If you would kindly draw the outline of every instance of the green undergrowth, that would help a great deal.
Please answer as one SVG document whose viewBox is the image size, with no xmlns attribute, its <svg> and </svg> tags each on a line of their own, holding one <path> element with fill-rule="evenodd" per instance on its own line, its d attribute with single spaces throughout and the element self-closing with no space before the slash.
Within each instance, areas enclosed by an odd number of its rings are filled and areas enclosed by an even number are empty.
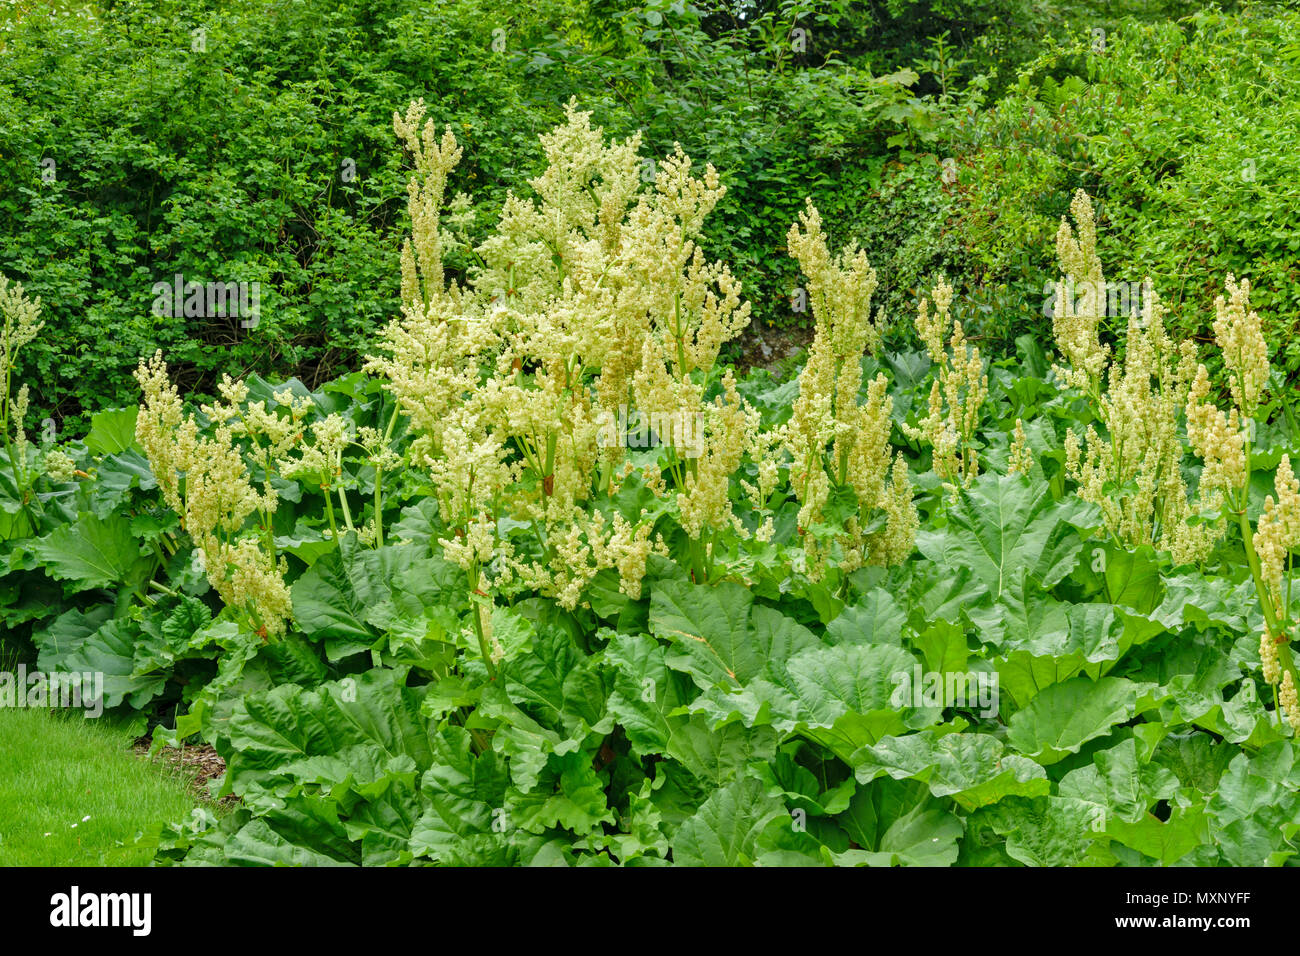
<svg viewBox="0 0 1300 956">
<path fill-rule="evenodd" d="M 147 866 L 153 853 L 149 841 L 136 841 L 160 820 L 187 818 L 199 804 L 180 774 L 142 760 L 129 751 L 130 734 L 117 724 L 29 709 L 1 708 L 0 713 L 0 866 Z"/>
</svg>

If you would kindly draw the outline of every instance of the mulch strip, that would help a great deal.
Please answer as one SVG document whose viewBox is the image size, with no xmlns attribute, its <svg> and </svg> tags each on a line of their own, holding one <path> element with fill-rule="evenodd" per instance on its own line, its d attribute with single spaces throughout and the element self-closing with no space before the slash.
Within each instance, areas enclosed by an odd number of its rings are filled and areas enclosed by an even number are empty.
<svg viewBox="0 0 1300 956">
<path fill-rule="evenodd" d="M 213 802 L 207 784 L 224 774 L 226 766 L 224 761 L 211 746 L 207 744 L 188 746 L 182 749 L 167 747 L 150 757 L 150 738 L 142 738 L 134 743 L 133 750 L 139 756 L 150 761 L 161 761 L 186 780 L 191 791 L 197 796 L 208 802 Z M 238 796 L 228 795 L 217 802 L 223 806 L 238 804 Z"/>
</svg>

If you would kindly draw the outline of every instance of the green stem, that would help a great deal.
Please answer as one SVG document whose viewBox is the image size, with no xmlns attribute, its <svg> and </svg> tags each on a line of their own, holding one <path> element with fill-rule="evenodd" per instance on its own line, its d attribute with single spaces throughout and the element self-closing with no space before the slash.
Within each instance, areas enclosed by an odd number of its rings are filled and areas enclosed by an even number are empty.
<svg viewBox="0 0 1300 956">
<path fill-rule="evenodd" d="M 481 621 L 481 606 L 476 598 L 480 596 L 478 589 L 479 568 L 476 563 L 470 570 L 471 610 L 475 631 L 481 654 L 487 669 L 490 681 L 495 682 L 497 675 L 496 668 L 491 656 Z"/>
<path fill-rule="evenodd" d="M 328 521 L 331 532 L 331 538 L 337 542 L 337 529 L 335 516 L 331 494 L 331 490 L 328 484 L 322 484 L 322 489 L 324 493 Z"/>
<path fill-rule="evenodd" d="M 377 547 L 383 547 L 382 491 L 383 485 L 383 466 L 377 466 L 375 476 L 374 507 L 374 516 Z M 395 406 L 384 435 L 384 443 L 386 447 L 391 440 L 392 434 L 395 428 L 400 408 L 400 404 Z"/>
<path fill-rule="evenodd" d="M 337 487 L 337 491 L 346 526 L 349 531 L 355 531 L 352 516 L 346 495 L 344 486 L 341 482 Z M 336 474 L 341 477 L 341 451 L 336 455 L 335 468 Z"/>
<path fill-rule="evenodd" d="M 1260 562 L 1253 544 L 1253 534 L 1247 511 L 1250 477 L 1250 459 L 1251 449 L 1249 441 L 1245 447 L 1246 477 L 1240 492 L 1240 499 L 1234 503 L 1248 563 L 1265 621 L 1268 639 L 1273 640 L 1279 637 L 1285 638 L 1277 649 L 1277 657 L 1296 687 L 1300 689 L 1300 676 L 1297 672 L 1291 651 L 1289 638 L 1281 627 L 1266 585 L 1262 578 Z"/>
</svg>

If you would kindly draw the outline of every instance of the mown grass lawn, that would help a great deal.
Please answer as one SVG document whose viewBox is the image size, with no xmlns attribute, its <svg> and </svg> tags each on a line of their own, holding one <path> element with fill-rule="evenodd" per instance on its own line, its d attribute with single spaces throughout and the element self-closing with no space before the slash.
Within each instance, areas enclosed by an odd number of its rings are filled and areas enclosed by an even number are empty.
<svg viewBox="0 0 1300 956">
<path fill-rule="evenodd" d="M 198 803 L 182 778 L 165 767 L 145 762 L 131 752 L 129 734 L 105 721 L 28 709 L 0 708 L 0 866 L 140 866 L 148 864 L 153 852 L 148 846 L 135 846 L 136 836 L 152 824 L 186 818 Z"/>
</svg>

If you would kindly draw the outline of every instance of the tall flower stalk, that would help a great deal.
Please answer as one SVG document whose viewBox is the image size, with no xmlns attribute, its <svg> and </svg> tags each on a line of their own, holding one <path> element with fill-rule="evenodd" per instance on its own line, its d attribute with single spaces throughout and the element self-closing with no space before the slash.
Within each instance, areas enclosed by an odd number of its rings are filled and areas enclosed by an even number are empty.
<svg viewBox="0 0 1300 956">
<path fill-rule="evenodd" d="M 1149 279 L 1144 283 L 1145 303 L 1127 316 L 1123 358 L 1116 358 L 1098 336 L 1110 301 L 1096 247 L 1096 227 L 1091 200 L 1080 190 L 1070 206 L 1076 226 L 1063 219 L 1056 244 L 1063 276 L 1056 288 L 1053 317 L 1055 339 L 1064 364 L 1054 368 L 1059 379 L 1085 396 L 1096 419 L 1081 436 L 1071 428 L 1065 437 L 1066 475 L 1077 483 L 1077 496 L 1096 505 L 1112 538 L 1126 548 L 1149 544 L 1168 550 L 1177 564 L 1203 561 L 1223 532 L 1223 522 L 1190 523 L 1190 516 L 1219 509 L 1222 489 L 1204 475 L 1193 497 L 1181 472 L 1186 449 L 1180 436 L 1180 418 L 1186 406 L 1196 368 L 1196 348 L 1188 341 L 1177 342 L 1164 330 L 1164 310 Z"/>
<path fill-rule="evenodd" d="M 787 244 L 805 274 L 817 328 L 808 361 L 799 379 L 799 396 L 782 435 L 790 459 L 791 488 L 800 505 L 799 520 L 810 575 L 821 577 L 837 551 L 839 568 L 849 572 L 864 564 L 887 565 L 901 562 L 913 549 L 917 520 L 906 462 L 890 448 L 892 399 L 883 373 L 868 383 L 865 401 L 860 401 L 863 355 L 878 348 L 881 333 L 870 308 L 878 277 L 862 251 L 851 247 L 832 257 L 819 214 L 811 201 L 789 232 Z M 826 527 L 826 510 L 834 487 L 850 488 L 856 508 L 834 527 Z M 872 520 L 883 513 L 883 529 Z"/>
<path fill-rule="evenodd" d="M 39 319 L 41 303 L 39 298 L 29 299 L 20 284 L 11 282 L 0 274 L 0 356 L 0 373 L 3 377 L 3 388 L 0 392 L 0 431 L 16 487 L 23 495 L 26 506 L 32 478 L 28 468 L 28 443 L 23 420 L 27 412 L 29 391 L 25 383 L 13 394 L 13 377 L 20 349 L 35 339 L 45 324 Z"/>
<path fill-rule="evenodd" d="M 1226 415 L 1210 398 L 1209 375 L 1204 365 L 1199 366 L 1186 404 L 1187 430 L 1192 448 L 1204 463 L 1200 484 L 1222 499 L 1224 512 L 1237 523 L 1265 625 L 1259 645 L 1264 677 L 1273 688 L 1278 711 L 1296 731 L 1300 731 L 1300 701 L 1296 701 L 1300 680 L 1290 648 L 1295 623 L 1291 602 L 1292 551 L 1300 546 L 1300 486 L 1293 473 L 1289 456 L 1283 456 L 1274 475 L 1275 495 L 1268 496 L 1256 527 L 1252 528 L 1248 508 L 1256 418 L 1267 392 L 1270 375 L 1269 352 L 1259 315 L 1249 306 L 1250 281 L 1227 276 L 1226 295 L 1217 297 L 1214 333 L 1227 374 L 1231 403 Z"/>
</svg>

